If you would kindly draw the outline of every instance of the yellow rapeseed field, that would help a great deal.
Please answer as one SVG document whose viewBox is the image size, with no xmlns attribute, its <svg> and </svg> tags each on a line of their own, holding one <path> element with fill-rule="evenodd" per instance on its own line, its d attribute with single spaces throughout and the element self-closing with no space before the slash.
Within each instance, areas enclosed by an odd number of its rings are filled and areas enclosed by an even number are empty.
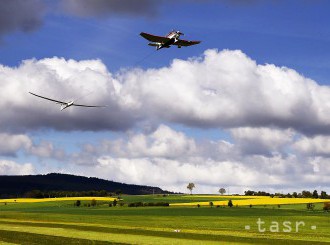
<svg viewBox="0 0 330 245">
<path fill-rule="evenodd" d="M 236 195 L 232 196 L 228 195 L 186 195 L 182 197 L 195 198 L 219 198 L 223 199 L 223 198 L 234 199 L 259 199 L 259 198 L 263 199 L 268 198 L 272 198 L 269 196 L 244 196 Z"/>
<path fill-rule="evenodd" d="M 81 201 L 86 200 L 88 201 L 94 199 L 98 201 L 113 201 L 117 198 L 105 197 L 65 197 L 61 198 L 26 198 L 8 199 L 0 199 L 0 203 L 29 203 L 44 202 L 63 201 L 74 201 L 79 200 Z"/>
<path fill-rule="evenodd" d="M 234 199 L 239 197 L 237 196 L 227 196 L 228 199 L 219 201 L 213 200 L 209 200 L 213 202 L 213 205 L 227 206 L 228 205 L 228 201 L 231 199 L 234 206 L 239 205 L 237 206 L 260 205 L 276 205 L 295 204 L 316 203 L 321 203 L 329 201 L 329 200 L 322 199 L 302 198 L 280 198 L 260 197 L 252 196 L 248 198 L 248 197 L 243 200 L 236 200 Z M 172 206 L 195 206 L 199 204 L 199 205 L 204 206 L 208 206 L 210 202 L 189 202 L 185 203 L 179 203 L 169 204 Z M 225 196 L 221 196 L 222 198 Z M 239 196 L 242 197 L 243 199 L 243 196 Z"/>
</svg>

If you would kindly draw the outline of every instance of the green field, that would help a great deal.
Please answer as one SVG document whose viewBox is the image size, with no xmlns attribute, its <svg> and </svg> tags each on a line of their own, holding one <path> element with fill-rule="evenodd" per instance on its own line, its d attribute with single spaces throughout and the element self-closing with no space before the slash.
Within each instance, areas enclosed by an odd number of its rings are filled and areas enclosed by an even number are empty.
<svg viewBox="0 0 330 245">
<path fill-rule="evenodd" d="M 7 244 L 217 244 L 221 243 L 230 244 L 317 244 L 330 243 L 330 213 L 322 211 L 323 203 L 315 204 L 314 212 L 306 209 L 306 204 L 257 206 L 250 207 L 246 206 L 229 208 L 230 207 L 212 207 L 207 206 L 198 208 L 194 206 L 188 207 L 172 206 L 168 207 L 131 207 L 123 206 L 109 207 L 108 203 L 99 201 L 95 207 L 87 207 L 88 201 L 82 201 L 81 207 L 74 207 L 72 201 L 26 203 L 0 203 L 0 243 Z M 166 202 L 173 203 L 224 200 L 220 197 L 194 196 L 156 196 L 122 196 L 123 200 L 126 204 L 130 202 Z M 257 222 L 259 218 L 264 222 L 261 227 L 266 228 L 266 232 L 259 232 Z M 291 231 L 287 233 L 283 222 L 289 222 Z M 296 222 L 304 222 L 304 226 L 300 225 L 296 233 Z M 270 228 L 274 231 L 277 227 L 280 232 L 271 232 Z M 246 226 L 251 226 L 247 231 Z M 315 225 L 315 229 L 310 228 Z"/>
</svg>

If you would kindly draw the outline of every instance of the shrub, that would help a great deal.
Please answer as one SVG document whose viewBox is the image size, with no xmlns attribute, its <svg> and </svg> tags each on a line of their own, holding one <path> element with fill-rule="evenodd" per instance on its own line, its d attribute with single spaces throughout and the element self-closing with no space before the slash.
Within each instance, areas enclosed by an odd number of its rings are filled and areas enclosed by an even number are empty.
<svg viewBox="0 0 330 245">
<path fill-rule="evenodd" d="M 128 207 L 139 207 L 144 206 L 143 202 L 136 202 L 134 203 L 130 203 L 129 202 Z"/>
<path fill-rule="evenodd" d="M 323 210 L 328 212 L 330 209 L 330 203 L 329 202 L 325 202 L 324 205 Z"/>
<path fill-rule="evenodd" d="M 135 207 L 150 206 L 169 206 L 169 203 L 165 202 L 157 202 L 155 203 L 151 202 L 147 203 L 139 202 L 133 202 L 135 203 L 130 203 L 129 202 L 128 207 Z"/>
<path fill-rule="evenodd" d="M 306 207 L 307 207 L 308 210 L 314 210 L 315 205 L 312 203 L 307 203 Z"/>
<path fill-rule="evenodd" d="M 95 206 L 97 205 L 97 202 L 94 198 L 93 200 L 92 198 L 91 203 L 90 205 L 94 207 Z"/>
</svg>

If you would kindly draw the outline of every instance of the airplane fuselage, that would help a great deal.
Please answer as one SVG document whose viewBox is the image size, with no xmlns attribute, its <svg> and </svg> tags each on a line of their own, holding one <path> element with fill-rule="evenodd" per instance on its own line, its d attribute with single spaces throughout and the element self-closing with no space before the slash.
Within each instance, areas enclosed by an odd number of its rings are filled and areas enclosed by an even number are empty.
<svg viewBox="0 0 330 245">
<path fill-rule="evenodd" d="M 178 48 L 190 46 L 195 45 L 200 43 L 200 41 L 194 41 L 184 40 L 180 38 L 183 34 L 182 32 L 178 31 L 172 31 L 165 36 L 158 36 L 143 32 L 140 33 L 141 36 L 149 41 L 148 45 L 151 46 L 156 47 L 157 50 L 164 48 L 168 48 L 172 46 L 173 45 L 177 46 Z"/>
<path fill-rule="evenodd" d="M 166 37 L 170 39 L 167 42 L 163 43 L 156 43 L 158 44 L 157 49 L 158 50 L 162 48 L 168 48 L 172 45 L 179 40 L 180 35 L 182 35 L 182 33 L 178 31 L 173 31 L 166 35 Z"/>
</svg>

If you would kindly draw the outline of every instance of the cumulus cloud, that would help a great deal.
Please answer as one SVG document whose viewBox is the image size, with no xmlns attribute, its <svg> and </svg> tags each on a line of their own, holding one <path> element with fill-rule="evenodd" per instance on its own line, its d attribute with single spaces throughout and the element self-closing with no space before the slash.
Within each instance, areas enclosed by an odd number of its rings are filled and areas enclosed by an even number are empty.
<svg viewBox="0 0 330 245">
<path fill-rule="evenodd" d="M 27 154 L 35 156 L 39 158 L 48 158 L 60 160 L 64 160 L 67 155 L 65 151 L 63 149 L 59 149 L 55 147 L 54 146 L 51 142 L 43 141 L 42 141 L 38 144 L 34 144 L 29 147 L 26 152 Z"/>
<path fill-rule="evenodd" d="M 35 170 L 34 166 L 30 163 L 20 164 L 13 161 L 1 160 L 0 161 L 0 175 L 25 175 L 34 174 L 36 173 Z"/>
<path fill-rule="evenodd" d="M 330 136 L 318 135 L 317 136 L 311 137 L 302 136 L 293 144 L 293 148 L 301 153 L 312 156 L 319 156 L 330 157 Z"/>
<path fill-rule="evenodd" d="M 165 125 L 161 125 L 152 132 L 142 133 L 128 133 L 128 137 L 124 137 L 120 139 L 106 140 L 93 144 L 83 145 L 80 153 L 75 153 L 71 159 L 72 168 L 90 176 L 97 176 L 122 182 L 155 185 L 166 189 L 184 192 L 187 182 L 192 182 L 201 187 L 198 192 L 216 192 L 220 186 L 230 186 L 231 190 L 241 193 L 248 188 L 272 191 L 285 190 L 297 191 L 297 187 L 302 188 L 315 188 L 319 185 L 329 189 L 328 185 L 330 170 L 330 165 L 321 157 L 305 157 L 298 154 L 282 152 L 281 148 L 285 145 L 289 147 L 295 140 L 295 135 L 290 130 L 270 129 L 263 128 L 259 129 L 242 128 L 228 131 L 232 134 L 232 143 L 223 140 L 215 141 L 203 139 L 197 140 L 188 136 Z M 256 148 L 261 145 L 263 151 L 253 151 L 241 150 L 248 144 L 254 144 L 252 140 L 256 140 Z M 175 139 L 175 137 L 180 138 L 174 147 L 170 146 Z M 154 151 L 156 146 L 161 146 L 160 150 Z M 261 134 L 258 140 L 257 134 Z"/>
<path fill-rule="evenodd" d="M 231 133 L 240 150 L 245 154 L 255 154 L 270 155 L 275 152 L 283 152 L 284 148 L 289 145 L 293 139 L 294 133 L 290 130 L 283 130 L 268 128 L 234 128 L 236 129 L 231 129 Z"/>
<path fill-rule="evenodd" d="M 27 60 L 17 67 L 0 66 L 0 109 L 5 112 L 0 119 L 0 136 L 11 143 L 2 148 L 2 155 L 11 155 L 21 148 L 28 154 L 44 158 L 62 159 L 79 172 L 124 182 L 157 185 L 164 187 L 183 186 L 185 182 L 191 181 L 214 188 L 218 185 L 234 185 L 238 188 L 245 186 L 254 187 L 276 188 L 302 186 L 327 186 L 330 172 L 326 159 L 329 149 L 327 135 L 330 131 L 330 109 L 328 101 L 330 90 L 328 86 L 322 86 L 291 69 L 268 64 L 260 65 L 240 51 L 219 50 L 206 50 L 204 55 L 186 60 L 174 60 L 170 66 L 157 69 L 128 69 L 112 74 L 100 60 L 87 60 L 79 61 L 54 58 L 38 60 Z M 111 140 L 107 139 L 83 145 L 81 151 L 74 151 L 69 154 L 56 148 L 49 142 L 34 143 L 22 133 L 43 129 L 66 130 L 117 130 L 126 132 L 124 137 Z M 197 140 L 168 126 L 178 122 L 183 125 L 204 128 L 220 128 L 229 132 L 231 140 Z M 78 102 L 92 104 L 108 104 L 108 109 L 70 108 L 61 112 L 56 104 L 30 95 L 27 91 L 62 100 L 78 98 Z M 141 130 L 141 125 L 149 125 L 152 130 Z"/>
<path fill-rule="evenodd" d="M 113 141 L 105 140 L 102 143 L 100 149 L 104 149 L 104 152 L 111 152 L 117 156 L 144 157 L 153 157 L 176 158 L 193 154 L 196 150 L 196 145 L 193 139 L 188 137 L 182 133 L 176 131 L 165 125 L 160 125 L 155 131 L 150 134 L 146 135 L 142 133 L 136 134 L 131 134 L 127 141 L 121 139 Z"/>
<path fill-rule="evenodd" d="M 32 146 L 32 142 L 30 138 L 25 135 L 20 134 L 16 135 L 12 135 L 4 133 L 0 133 L 0 155 L 11 156 L 15 156 L 18 151 L 22 149 L 27 149 L 31 147 Z"/>
<path fill-rule="evenodd" d="M 0 127 L 2 131 L 48 128 L 59 130 L 127 130 L 138 122 L 147 121 L 156 123 L 169 122 L 204 128 L 234 128 L 238 127 L 291 129 L 306 134 L 330 134 L 330 107 L 328 101 L 330 90 L 329 86 L 322 86 L 291 69 L 268 64 L 260 65 L 240 51 L 222 50 L 206 50 L 203 56 L 184 60 L 175 59 L 170 66 L 157 69 L 127 69 L 115 74 L 110 73 L 100 60 L 91 60 L 79 61 L 54 58 L 39 60 L 26 60 L 17 68 L 0 66 L 1 97 L 0 108 L 7 112 L 0 120 Z M 78 98 L 91 92 L 93 93 L 80 99 L 79 102 L 110 105 L 105 109 L 71 108 L 61 113 L 57 110 L 56 105 L 29 95 L 28 91 L 63 100 Z"/>
<path fill-rule="evenodd" d="M 2 89 L 0 93 L 3 98 L 0 103 L 0 107 L 7 111 L 0 120 L 0 130 L 5 131 L 27 131 L 32 129 L 51 128 L 59 130 L 90 130 L 111 129 L 113 130 L 124 129 L 132 125 L 138 116 L 131 113 L 131 109 L 123 103 L 120 108 L 118 95 L 115 90 L 116 82 L 100 60 L 82 61 L 66 60 L 58 58 L 35 60 L 28 60 L 24 62 L 17 68 L 13 68 L 0 66 L 0 76 Z M 68 108 L 60 114 L 59 106 L 54 103 L 35 97 L 28 93 L 29 91 L 56 99 L 66 101 L 79 98 L 76 102 L 84 104 L 108 105 L 108 108 Z"/>
<path fill-rule="evenodd" d="M 52 143 L 47 141 L 42 141 L 39 143 L 34 143 L 32 139 L 29 136 L 21 134 L 14 134 L 0 133 L 0 155 L 12 157 L 16 157 L 18 152 L 21 151 L 27 155 L 31 155 L 40 158 L 46 158 L 63 159 L 66 155 L 65 150 L 54 147 Z"/>
<path fill-rule="evenodd" d="M 233 190 L 242 192 L 246 188 L 262 189 L 267 190 L 271 189 L 282 190 L 302 188 L 315 188 L 315 186 L 323 186 L 328 189 L 330 168 L 328 164 L 319 161 L 314 164 L 308 163 L 302 163 L 293 155 L 286 157 L 278 155 L 279 156 L 267 157 L 261 156 L 247 157 L 243 162 L 229 161 L 217 161 L 212 159 L 198 158 L 190 158 L 185 161 L 181 160 L 161 158 L 117 158 L 109 156 L 103 156 L 97 159 L 97 164 L 82 170 L 85 174 L 97 176 L 122 182 L 131 183 L 154 185 L 175 191 L 184 192 L 186 184 L 193 181 L 197 186 L 203 186 L 203 190 L 208 193 L 222 186 L 229 186 Z M 321 175 L 315 167 L 315 164 L 324 171 Z M 201 189 L 196 191 L 201 193 Z"/>
<path fill-rule="evenodd" d="M 18 31 L 16 30 L 27 32 L 32 31 L 39 27 L 42 23 L 42 19 L 45 9 L 44 2 L 40 0 L 27 0 L 23 1 L 19 0 L 2 0 L 0 3 L 0 36 L 12 31 Z"/>
</svg>

